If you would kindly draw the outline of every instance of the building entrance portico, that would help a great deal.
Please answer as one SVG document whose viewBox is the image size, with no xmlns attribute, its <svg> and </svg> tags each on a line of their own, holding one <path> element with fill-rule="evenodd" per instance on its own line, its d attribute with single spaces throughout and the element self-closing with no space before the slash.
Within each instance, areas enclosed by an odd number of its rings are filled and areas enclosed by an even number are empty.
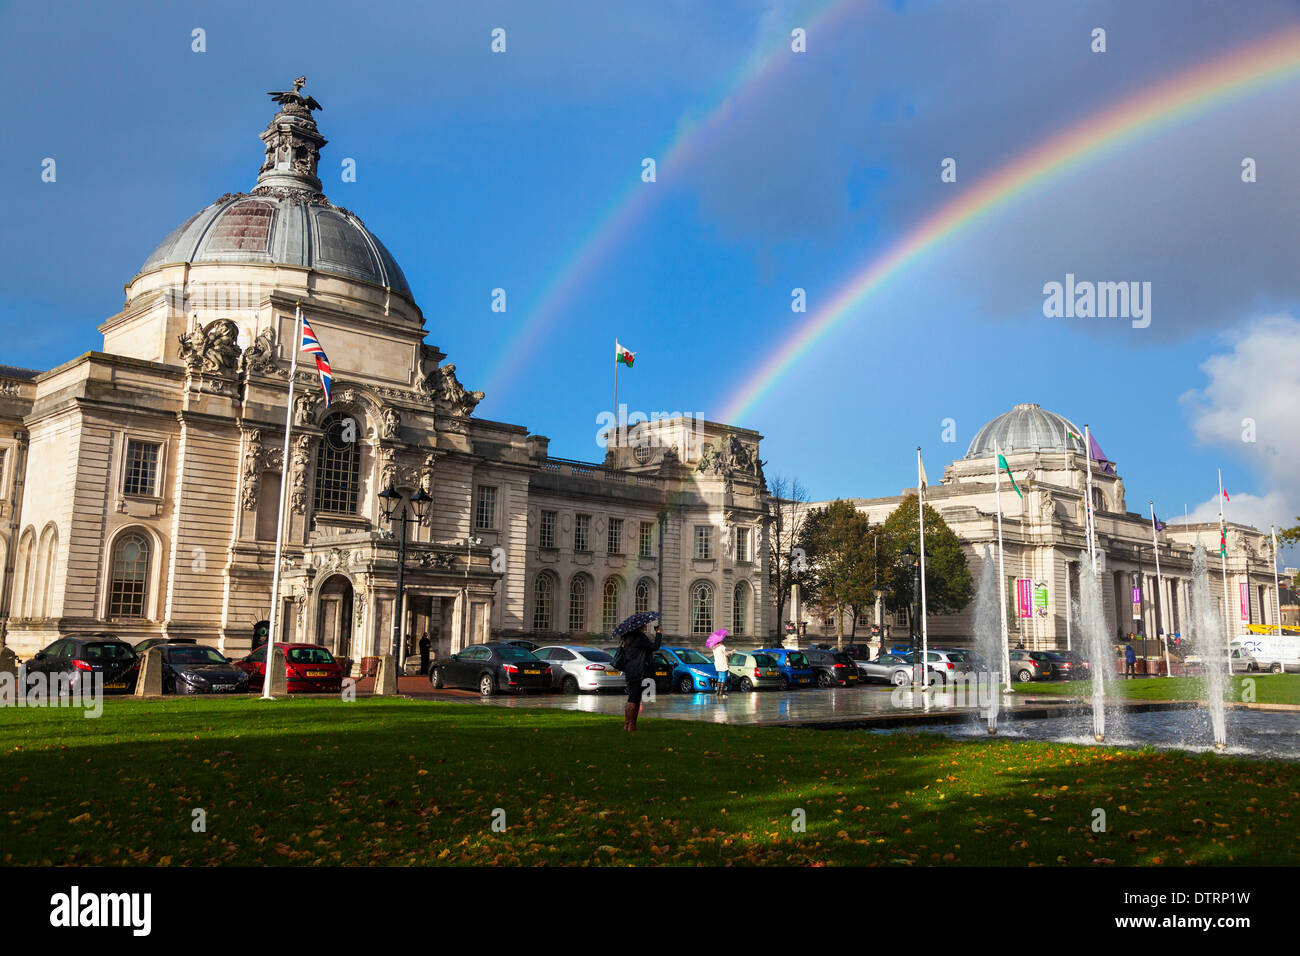
<svg viewBox="0 0 1300 956">
<path fill-rule="evenodd" d="M 336 574 L 329 577 L 319 589 L 317 615 L 316 642 L 325 646 L 337 657 L 351 657 L 352 638 L 354 618 L 354 594 L 352 584 L 346 575 Z"/>
</svg>

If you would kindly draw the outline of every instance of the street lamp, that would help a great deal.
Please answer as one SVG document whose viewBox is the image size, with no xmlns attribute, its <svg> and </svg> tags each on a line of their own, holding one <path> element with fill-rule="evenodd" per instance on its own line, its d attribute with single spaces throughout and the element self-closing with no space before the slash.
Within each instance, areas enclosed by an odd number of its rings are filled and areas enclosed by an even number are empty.
<svg viewBox="0 0 1300 956">
<path fill-rule="evenodd" d="M 395 665 L 401 660 L 401 631 L 404 614 L 404 573 L 406 554 L 407 522 L 412 516 L 418 525 L 424 523 L 432 498 L 420 486 L 409 498 L 410 509 L 403 505 L 403 495 L 396 490 L 390 478 L 389 484 L 378 495 L 383 519 L 390 524 L 400 519 L 400 531 L 398 535 L 398 560 L 392 643 L 392 654 Z"/>
</svg>

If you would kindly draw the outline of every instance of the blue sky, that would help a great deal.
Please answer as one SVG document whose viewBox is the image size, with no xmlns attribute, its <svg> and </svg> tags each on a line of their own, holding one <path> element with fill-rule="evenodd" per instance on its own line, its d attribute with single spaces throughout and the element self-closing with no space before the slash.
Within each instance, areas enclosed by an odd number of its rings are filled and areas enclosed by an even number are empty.
<svg viewBox="0 0 1300 956">
<path fill-rule="evenodd" d="M 713 107 L 746 61 L 788 48 L 789 31 L 812 20 L 814 4 L 793 2 L 528 3 L 427 4 L 133 3 L 129 13 L 90 4 L 0 6 L 0 199 L 8 219 L 0 238 L 0 363 L 46 369 L 103 344 L 94 328 L 121 307 L 121 288 L 169 230 L 224 192 L 250 189 L 263 155 L 257 135 L 274 111 L 265 94 L 306 73 L 325 137 L 321 175 L 330 199 L 356 212 L 399 259 L 426 317 L 428 340 L 447 353 L 468 388 L 481 387 L 571 250 L 630 187 L 657 190 L 644 216 L 604 257 L 510 379 L 493 383 L 478 413 L 550 435 L 554 455 L 597 460 L 596 417 L 611 406 L 613 338 L 637 352 L 637 367 L 620 375 L 620 399 L 634 409 L 716 412 L 795 326 L 789 290 L 807 288 L 811 309 L 927 213 L 1041 140 L 1158 81 L 1300 21 L 1294 2 L 1109 2 L 853 3 L 755 94 L 740 97 L 690 162 L 655 184 L 638 184 L 642 160 L 669 144 L 679 126 Z M 1123 475 L 1133 511 L 1154 497 L 1161 517 L 1212 508 L 1217 466 L 1234 497 L 1230 517 L 1290 525 L 1300 506 L 1292 477 L 1300 466 L 1296 211 L 1300 211 L 1300 83 L 1291 82 L 1229 103 L 1056 179 L 924 257 L 824 342 L 738 424 L 763 432 L 769 474 L 797 475 L 816 497 L 888 495 L 915 481 L 913 447 L 923 445 L 932 480 L 988 419 L 1020 401 L 1035 401 L 1093 429 Z M 1152 324 L 1043 318 L 1042 285 L 1065 276 L 1153 282 Z M 958 158 L 958 183 L 939 182 L 939 160 Z M 507 289 L 507 321 L 489 311 L 495 287 Z M 1259 182 L 1240 183 L 1241 157 L 1258 160 Z M 507 30 L 507 53 L 489 52 L 492 28 Z M 42 158 L 58 160 L 57 183 L 40 182 Z M 1088 50 L 1095 26 L 1107 29 L 1107 53 Z M 1237 422 L 1256 419 L 1257 442 L 1241 442 Z M 940 441 L 943 418 L 957 420 L 957 443 Z M 340 182 L 340 163 L 356 159 L 357 182 Z M 192 29 L 206 30 L 206 53 L 191 52 Z"/>
</svg>

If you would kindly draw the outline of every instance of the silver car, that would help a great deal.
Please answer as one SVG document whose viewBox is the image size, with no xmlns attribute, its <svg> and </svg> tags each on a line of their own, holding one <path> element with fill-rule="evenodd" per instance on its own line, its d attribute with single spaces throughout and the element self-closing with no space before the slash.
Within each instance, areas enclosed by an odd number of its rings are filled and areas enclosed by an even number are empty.
<svg viewBox="0 0 1300 956">
<path fill-rule="evenodd" d="M 912 683 L 914 678 L 913 672 L 914 666 L 913 659 L 910 655 L 905 657 L 900 655 L 885 654 L 867 662 L 858 662 L 859 673 L 865 681 L 885 682 L 898 686 L 904 686 Z M 929 680 L 932 684 L 936 678 L 932 668 L 927 668 Z"/>
<path fill-rule="evenodd" d="M 532 654 L 551 665 L 553 684 L 567 694 L 576 694 L 582 691 L 626 690 L 626 680 L 622 672 L 614 668 L 612 655 L 598 648 L 587 646 L 551 645 L 536 648 Z"/>
</svg>

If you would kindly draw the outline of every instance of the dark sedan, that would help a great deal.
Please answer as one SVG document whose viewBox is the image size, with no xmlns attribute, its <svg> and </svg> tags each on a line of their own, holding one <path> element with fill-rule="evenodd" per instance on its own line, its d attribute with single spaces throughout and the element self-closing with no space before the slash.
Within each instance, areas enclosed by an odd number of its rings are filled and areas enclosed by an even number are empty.
<svg viewBox="0 0 1300 956">
<path fill-rule="evenodd" d="M 552 676 L 549 664 L 540 660 L 530 651 L 511 643 L 490 642 L 470 646 L 458 653 L 435 661 L 430 665 L 430 681 L 435 688 L 454 688 L 477 689 L 484 698 L 500 692 L 519 692 L 528 690 L 547 691 L 552 689 Z"/>
<path fill-rule="evenodd" d="M 242 693 L 248 689 L 250 676 L 214 648 L 193 643 L 167 643 L 158 648 L 162 661 L 162 690 L 167 694 Z"/>
<path fill-rule="evenodd" d="M 842 686 L 856 686 L 859 679 L 858 667 L 849 655 L 841 652 L 818 648 L 810 648 L 802 652 L 813 670 L 817 685 L 821 687 Z"/>
<path fill-rule="evenodd" d="M 66 674 L 69 690 L 75 689 L 84 681 L 90 681 L 95 673 L 101 675 L 104 693 L 134 693 L 140 660 L 131 646 L 112 635 L 105 634 L 90 638 L 64 638 L 56 641 L 27 661 L 25 666 L 28 676 L 39 673 L 52 677 Z"/>
<path fill-rule="evenodd" d="M 1090 668 L 1088 663 L 1079 652 L 1073 651 L 1044 651 L 1053 668 L 1052 679 L 1075 680 L 1085 680 L 1090 678 Z"/>
<path fill-rule="evenodd" d="M 142 640 L 134 645 L 134 649 L 138 657 L 142 657 L 146 651 L 155 646 L 173 644 L 181 644 L 196 645 L 198 640 L 191 638 L 171 638 L 155 637 Z"/>
</svg>

